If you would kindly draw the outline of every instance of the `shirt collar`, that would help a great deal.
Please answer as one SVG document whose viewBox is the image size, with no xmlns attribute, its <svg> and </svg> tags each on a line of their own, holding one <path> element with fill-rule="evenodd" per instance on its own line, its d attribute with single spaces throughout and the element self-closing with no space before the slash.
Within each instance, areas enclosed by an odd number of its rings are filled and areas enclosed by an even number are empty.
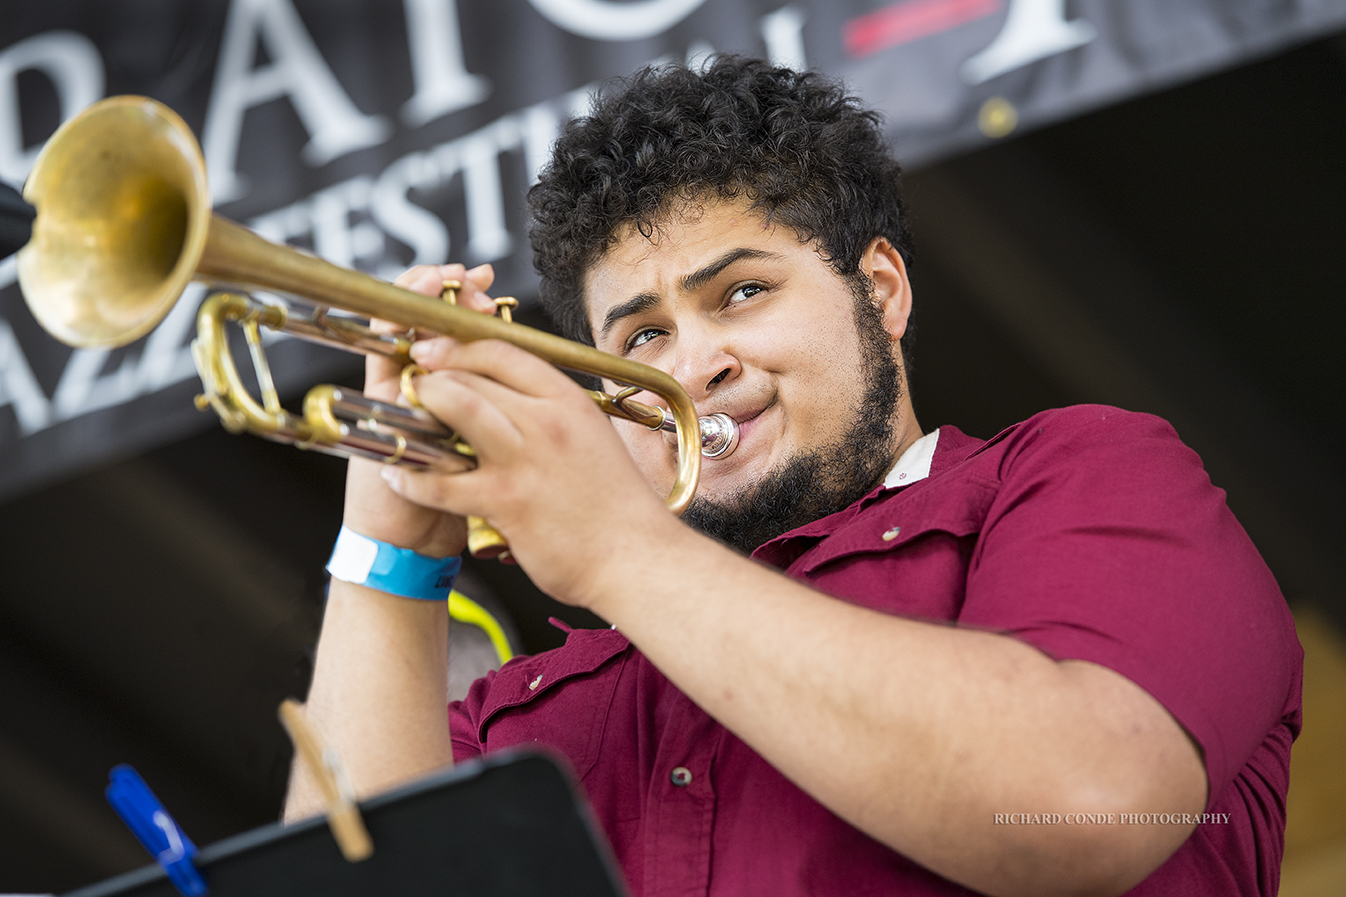
<svg viewBox="0 0 1346 897">
<path fill-rule="evenodd" d="M 828 536 L 839 527 L 896 487 L 904 487 L 929 477 L 935 456 L 940 429 L 920 437 L 901 455 L 881 486 L 877 486 L 868 494 L 845 509 L 811 522 L 769 541 L 755 550 L 752 557 L 783 570 L 810 547 Z M 955 449 L 961 448 L 960 433 L 950 426 L 952 443 L 945 447 Z M 941 469 L 949 465 L 946 461 L 937 466 Z"/>
<path fill-rule="evenodd" d="M 916 440 L 900 457 L 883 482 L 883 488 L 894 488 L 906 486 L 926 478 L 930 475 L 932 461 L 934 457 L 940 431 L 937 429 Z"/>
</svg>

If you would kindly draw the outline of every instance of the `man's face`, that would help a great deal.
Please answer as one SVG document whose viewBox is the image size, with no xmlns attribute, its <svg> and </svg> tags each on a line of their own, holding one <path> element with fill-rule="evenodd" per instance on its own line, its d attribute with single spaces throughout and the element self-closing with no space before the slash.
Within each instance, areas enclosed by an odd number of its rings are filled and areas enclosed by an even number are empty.
<svg viewBox="0 0 1346 897">
<path fill-rule="evenodd" d="M 726 412 L 740 424 L 740 445 L 728 459 L 706 460 L 689 522 L 742 550 L 845 506 L 875 485 L 890 468 L 897 452 L 920 434 L 901 391 L 895 341 L 906 321 L 906 272 L 883 281 L 877 297 L 870 277 L 844 278 L 788 228 L 769 227 L 740 203 L 690 205 L 647 238 L 632 228 L 588 272 L 585 283 L 590 321 L 598 348 L 672 373 L 690 395 L 700 414 Z M 633 425 L 617 427 L 647 479 L 666 494 L 677 470 L 672 437 Z M 901 296 L 890 296 L 892 283 L 900 283 Z"/>
</svg>

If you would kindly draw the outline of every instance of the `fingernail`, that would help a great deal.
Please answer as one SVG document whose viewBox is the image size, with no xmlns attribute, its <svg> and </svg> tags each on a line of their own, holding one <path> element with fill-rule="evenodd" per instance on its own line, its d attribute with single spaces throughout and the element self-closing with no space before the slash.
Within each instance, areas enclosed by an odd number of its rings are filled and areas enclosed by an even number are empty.
<svg viewBox="0 0 1346 897">
<path fill-rule="evenodd" d="M 390 487 L 397 488 L 400 484 L 402 477 L 402 471 L 394 466 L 385 466 L 380 472 L 383 479 L 388 483 Z"/>
<path fill-rule="evenodd" d="M 413 359 L 418 362 L 432 361 L 445 354 L 459 344 L 453 337 L 437 336 L 432 339 L 417 341 L 411 347 L 410 354 Z"/>
</svg>

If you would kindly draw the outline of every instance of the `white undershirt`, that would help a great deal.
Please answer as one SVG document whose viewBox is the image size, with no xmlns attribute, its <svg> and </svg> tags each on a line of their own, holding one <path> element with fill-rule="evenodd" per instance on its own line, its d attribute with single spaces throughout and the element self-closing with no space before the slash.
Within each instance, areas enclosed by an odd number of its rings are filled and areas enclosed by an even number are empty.
<svg viewBox="0 0 1346 897">
<path fill-rule="evenodd" d="M 937 429 L 918 439 L 901 455 L 883 482 L 884 488 L 893 488 L 910 485 L 929 476 L 932 461 L 938 440 L 939 430 Z"/>
</svg>

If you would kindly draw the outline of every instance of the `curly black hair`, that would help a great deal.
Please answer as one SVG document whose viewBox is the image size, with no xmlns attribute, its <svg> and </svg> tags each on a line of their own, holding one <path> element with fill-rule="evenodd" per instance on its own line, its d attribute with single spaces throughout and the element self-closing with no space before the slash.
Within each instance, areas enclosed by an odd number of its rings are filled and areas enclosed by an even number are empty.
<svg viewBox="0 0 1346 897">
<path fill-rule="evenodd" d="M 720 56 L 704 70 L 672 65 L 645 68 L 598 99 L 589 115 L 569 122 L 556 142 L 551 160 L 527 196 L 533 218 L 530 236 L 543 304 L 564 336 L 592 344 L 593 338 L 584 303 L 583 282 L 586 272 L 618 239 L 621 228 L 633 225 L 648 237 L 675 201 L 711 198 L 748 201 L 765 220 L 790 226 L 802 242 L 815 242 L 828 262 L 844 277 L 859 277 L 859 260 L 874 237 L 885 236 L 911 265 L 911 238 L 899 189 L 900 169 L 881 133 L 879 116 L 846 93 L 844 86 L 816 73 L 799 72 L 744 57 Z M 903 355 L 909 351 L 909 337 L 902 337 Z"/>
</svg>

